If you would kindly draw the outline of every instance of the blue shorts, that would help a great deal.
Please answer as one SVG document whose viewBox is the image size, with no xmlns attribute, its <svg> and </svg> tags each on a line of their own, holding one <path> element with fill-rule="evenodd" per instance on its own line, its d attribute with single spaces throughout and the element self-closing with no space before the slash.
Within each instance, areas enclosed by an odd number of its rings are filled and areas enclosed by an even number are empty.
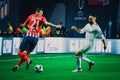
<svg viewBox="0 0 120 80">
<path fill-rule="evenodd" d="M 38 38 L 30 37 L 31 36 L 26 36 L 22 41 L 19 48 L 20 50 L 24 51 L 24 50 L 32 52 L 36 46 L 38 41 Z"/>
</svg>

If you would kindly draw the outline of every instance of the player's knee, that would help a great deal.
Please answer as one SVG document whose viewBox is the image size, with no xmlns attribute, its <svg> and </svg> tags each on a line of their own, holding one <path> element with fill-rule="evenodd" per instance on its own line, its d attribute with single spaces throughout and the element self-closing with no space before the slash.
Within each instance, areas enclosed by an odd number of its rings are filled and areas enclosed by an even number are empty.
<svg viewBox="0 0 120 80">
<path fill-rule="evenodd" d="M 31 52 L 32 51 L 27 51 L 27 56 L 29 56 Z"/>
<path fill-rule="evenodd" d="M 75 56 L 79 56 L 83 54 L 79 51 L 77 51 L 75 55 Z"/>
<path fill-rule="evenodd" d="M 18 52 L 18 56 L 21 57 L 23 56 L 23 50 L 22 52 L 19 48 Z"/>
</svg>

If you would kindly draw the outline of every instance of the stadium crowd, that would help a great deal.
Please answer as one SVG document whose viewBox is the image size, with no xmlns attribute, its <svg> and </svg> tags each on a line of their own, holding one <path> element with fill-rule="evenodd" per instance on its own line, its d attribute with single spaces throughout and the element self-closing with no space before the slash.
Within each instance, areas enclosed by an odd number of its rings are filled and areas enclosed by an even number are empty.
<svg viewBox="0 0 120 80">
<path fill-rule="evenodd" d="M 25 26 L 21 26 L 21 24 L 19 25 L 20 26 L 15 29 L 13 27 L 11 23 L 9 21 L 7 24 L 7 29 L 3 32 L 0 28 L 0 37 L 24 37 L 26 34 L 28 30 L 29 29 Z M 59 24 L 63 27 L 61 29 L 57 28 L 55 30 L 51 30 L 53 29 L 49 26 L 44 24 L 43 25 L 40 32 L 40 37 L 65 37 L 67 33 L 67 29 L 64 27 L 62 23 Z"/>
</svg>

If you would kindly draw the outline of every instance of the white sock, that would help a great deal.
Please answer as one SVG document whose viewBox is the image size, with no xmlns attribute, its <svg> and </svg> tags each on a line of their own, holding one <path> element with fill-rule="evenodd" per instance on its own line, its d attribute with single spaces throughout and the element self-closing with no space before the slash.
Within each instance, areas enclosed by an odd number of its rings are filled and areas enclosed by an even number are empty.
<svg viewBox="0 0 120 80">
<path fill-rule="evenodd" d="M 77 68 L 81 68 L 81 56 L 77 56 L 76 58 Z"/>
<path fill-rule="evenodd" d="M 91 63 L 90 59 L 89 59 L 84 55 L 82 55 L 82 60 L 83 60 L 89 63 L 90 61 Z"/>
<path fill-rule="evenodd" d="M 16 65 L 17 69 L 19 66 L 20 65 Z"/>
</svg>

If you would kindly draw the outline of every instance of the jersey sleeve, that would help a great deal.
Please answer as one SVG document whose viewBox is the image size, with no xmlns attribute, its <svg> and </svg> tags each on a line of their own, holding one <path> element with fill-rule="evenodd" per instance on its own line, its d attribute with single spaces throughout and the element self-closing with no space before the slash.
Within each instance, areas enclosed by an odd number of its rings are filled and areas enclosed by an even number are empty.
<svg viewBox="0 0 120 80">
<path fill-rule="evenodd" d="M 105 37 L 102 32 L 101 30 L 98 34 L 98 37 L 102 38 L 100 39 L 105 39 Z"/>
<path fill-rule="evenodd" d="M 27 24 L 29 20 L 32 15 L 28 16 L 29 17 L 25 20 L 24 24 Z"/>
<path fill-rule="evenodd" d="M 102 39 L 105 39 L 105 36 L 104 36 L 102 31 L 98 25 L 97 32 L 98 30 L 98 35 L 96 35 Z"/>
<path fill-rule="evenodd" d="M 90 27 L 89 29 L 89 24 L 85 25 L 85 27 L 81 29 L 80 33 L 91 32 L 92 31 Z"/>
<path fill-rule="evenodd" d="M 43 23 L 46 23 L 47 21 L 45 17 L 42 18 Z"/>
</svg>

